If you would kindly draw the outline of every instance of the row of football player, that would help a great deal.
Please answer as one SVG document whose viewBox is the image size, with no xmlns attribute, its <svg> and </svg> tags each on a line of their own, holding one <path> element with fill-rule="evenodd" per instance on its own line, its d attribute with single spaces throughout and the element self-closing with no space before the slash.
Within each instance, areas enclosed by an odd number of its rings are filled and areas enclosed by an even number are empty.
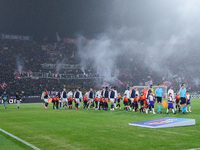
<svg viewBox="0 0 200 150">
<path fill-rule="evenodd" d="M 84 95 L 84 108 L 90 109 L 89 108 L 89 103 L 93 108 L 94 106 L 94 102 L 96 105 L 95 109 L 100 109 L 101 108 L 105 110 L 109 109 L 108 108 L 108 101 L 112 102 L 111 103 L 111 109 L 109 110 L 114 110 L 114 108 L 118 109 L 118 105 L 120 108 L 120 103 L 121 97 L 120 93 L 116 96 L 115 97 L 116 91 L 113 87 L 111 89 L 108 95 L 107 95 L 105 90 L 99 90 L 99 96 L 97 91 L 95 98 L 94 96 L 93 98 L 93 91 L 92 89 Z M 155 101 L 157 98 L 157 102 L 160 103 L 162 102 L 162 97 L 157 97 L 155 98 L 153 93 L 151 90 L 152 87 L 150 87 L 147 92 L 148 93 L 145 93 L 144 88 L 140 94 L 135 94 L 133 98 L 133 96 L 128 97 L 126 90 L 123 99 L 125 107 L 125 110 L 133 108 L 134 111 L 137 111 L 138 106 L 141 112 L 143 112 L 145 108 L 146 112 L 146 114 L 150 108 L 150 110 L 152 109 L 155 115 L 154 106 Z M 80 99 L 82 99 L 82 92 L 77 89 L 73 96 L 72 91 L 68 93 L 66 93 L 66 89 L 64 89 L 61 95 L 61 98 L 57 93 L 57 96 L 54 95 L 52 98 L 53 106 L 53 108 L 58 108 L 58 103 L 60 103 L 61 107 L 65 107 L 66 109 L 66 105 L 69 105 L 69 108 L 72 108 L 72 102 L 74 99 L 76 110 L 80 104 Z M 180 99 L 180 95 L 178 91 L 173 99 L 173 94 L 169 92 L 172 91 L 172 87 L 170 87 L 169 91 L 168 91 L 169 95 L 168 100 L 168 106 L 167 113 L 168 113 L 170 108 L 173 111 L 174 115 L 177 108 L 178 108 L 180 113 L 180 109 L 179 100 L 182 107 L 184 104 L 185 106 L 189 105 L 189 112 L 191 112 L 191 109 L 190 96 L 188 91 L 185 96 L 187 100 L 185 104 L 183 100 L 181 102 Z M 48 93 L 45 91 L 43 94 L 42 98 L 45 98 L 45 96 L 49 98 Z M 47 108 L 48 104 L 48 99 L 44 99 L 45 103 L 45 108 Z M 134 92 L 134 86 L 133 85 L 131 92 L 131 96 Z M 118 102 L 116 106 L 116 101 Z M 161 112 L 158 111 L 160 114 Z M 186 111 L 187 113 L 187 108 Z"/>
</svg>

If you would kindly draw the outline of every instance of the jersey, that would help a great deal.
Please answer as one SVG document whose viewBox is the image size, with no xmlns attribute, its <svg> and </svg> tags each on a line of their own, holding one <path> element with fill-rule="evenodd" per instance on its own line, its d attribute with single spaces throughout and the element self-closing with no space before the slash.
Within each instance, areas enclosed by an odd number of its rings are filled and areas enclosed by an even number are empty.
<svg viewBox="0 0 200 150">
<path fill-rule="evenodd" d="M 84 97 L 84 101 L 88 101 L 88 98 L 86 97 Z"/>
<path fill-rule="evenodd" d="M 2 100 L 5 101 L 9 100 L 8 99 L 8 94 L 3 94 L 2 96 Z"/>
<path fill-rule="evenodd" d="M 168 103 L 172 103 L 172 97 L 169 97 L 168 99 Z"/>
<path fill-rule="evenodd" d="M 185 98 L 186 90 L 186 88 L 182 89 L 183 88 L 180 88 L 179 93 L 181 98 Z"/>
<path fill-rule="evenodd" d="M 179 97 L 181 96 L 177 95 L 176 94 L 175 99 L 179 100 L 181 98 Z"/>
<path fill-rule="evenodd" d="M 134 102 L 138 102 L 139 98 L 137 97 L 135 97 L 134 100 Z"/>
<path fill-rule="evenodd" d="M 144 95 L 145 99 L 146 97 L 146 96 L 148 89 L 143 89 L 142 91 Z"/>
<path fill-rule="evenodd" d="M 62 98 L 67 98 L 67 92 L 65 91 L 63 91 L 61 95 Z"/>
<path fill-rule="evenodd" d="M 109 98 L 115 98 L 116 96 L 115 95 L 115 91 L 110 91 Z"/>
<path fill-rule="evenodd" d="M 125 95 L 126 93 L 128 99 L 130 96 L 130 91 L 128 90 L 126 90 L 124 94 Z"/>
<path fill-rule="evenodd" d="M 123 101 L 128 101 L 128 99 L 129 98 L 125 97 L 124 96 Z"/>
<path fill-rule="evenodd" d="M 95 96 L 94 101 L 98 101 L 99 99 L 100 98 L 96 97 Z"/>
<path fill-rule="evenodd" d="M 131 89 L 129 93 L 130 93 L 130 98 L 135 98 L 136 91 L 133 89 Z"/>
<path fill-rule="evenodd" d="M 161 88 L 157 88 L 155 91 L 156 97 L 162 97 L 163 89 Z"/>
<path fill-rule="evenodd" d="M 141 97 L 140 95 L 139 100 L 145 100 L 146 99 L 144 95 L 142 96 Z"/>
<path fill-rule="evenodd" d="M 174 95 L 174 90 L 173 89 L 169 89 L 168 92 L 168 97 L 171 92 L 172 95 L 173 100 L 175 98 Z"/>
</svg>

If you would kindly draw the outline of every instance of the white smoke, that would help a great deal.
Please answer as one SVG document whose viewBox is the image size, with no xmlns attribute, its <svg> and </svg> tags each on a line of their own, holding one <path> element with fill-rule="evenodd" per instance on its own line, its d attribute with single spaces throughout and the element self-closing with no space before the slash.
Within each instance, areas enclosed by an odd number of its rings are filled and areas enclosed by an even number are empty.
<svg viewBox="0 0 200 150">
<path fill-rule="evenodd" d="M 56 73 L 60 73 L 61 70 L 63 65 L 64 65 L 65 61 L 64 58 L 63 60 L 59 61 L 61 60 L 57 60 L 56 63 L 56 69 L 55 67 L 56 71 L 55 69 Z"/>
<path fill-rule="evenodd" d="M 199 47 L 200 33 L 200 19 L 199 21 L 200 13 L 200 1 L 196 0 L 181 0 L 157 1 L 159 0 L 151 1 L 139 1 L 125 0 L 126 1 L 117 0 L 113 2 L 113 7 L 111 11 L 109 26 L 104 33 L 99 34 L 97 37 L 87 43 L 83 42 L 86 40 L 81 35 L 79 38 L 78 47 L 82 69 L 84 70 L 90 65 L 96 66 L 97 70 L 105 76 L 105 80 L 108 81 L 112 79 L 111 72 L 117 69 L 116 63 L 117 59 L 124 59 L 128 62 L 132 55 L 142 59 L 143 67 L 153 70 L 159 77 L 167 76 L 172 79 L 175 74 L 177 74 L 176 69 L 172 70 L 168 64 L 168 62 L 174 62 L 174 68 L 176 68 L 176 63 L 182 62 L 182 65 L 190 57 L 194 56 L 198 53 L 197 47 Z M 190 74 L 196 70 L 190 69 Z M 183 76 L 187 76 L 189 75 L 183 72 Z M 130 65 L 135 65 L 129 61 Z M 122 65 L 126 63 L 121 61 Z M 136 72 L 132 71 L 132 75 Z M 197 80 L 195 80 L 196 84 Z"/>
<path fill-rule="evenodd" d="M 24 63 L 20 56 L 18 55 L 16 55 L 16 63 L 18 72 L 21 73 L 23 71 Z"/>
</svg>

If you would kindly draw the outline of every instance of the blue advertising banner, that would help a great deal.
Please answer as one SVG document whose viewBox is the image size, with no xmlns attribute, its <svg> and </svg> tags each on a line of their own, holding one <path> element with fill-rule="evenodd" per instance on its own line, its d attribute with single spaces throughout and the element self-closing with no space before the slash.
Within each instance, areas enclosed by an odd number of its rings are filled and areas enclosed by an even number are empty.
<svg viewBox="0 0 200 150">
<path fill-rule="evenodd" d="M 182 118 L 168 117 L 163 117 L 165 118 L 160 118 L 149 120 L 142 121 L 129 123 L 129 125 L 136 126 L 144 127 L 153 128 L 160 128 L 173 127 L 180 126 L 195 125 L 195 119 Z"/>
</svg>

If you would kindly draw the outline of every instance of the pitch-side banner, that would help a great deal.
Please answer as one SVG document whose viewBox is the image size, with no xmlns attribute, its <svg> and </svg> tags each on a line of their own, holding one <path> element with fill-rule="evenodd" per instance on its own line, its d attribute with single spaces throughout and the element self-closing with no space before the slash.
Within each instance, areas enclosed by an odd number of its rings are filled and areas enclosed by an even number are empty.
<svg viewBox="0 0 200 150">
<path fill-rule="evenodd" d="M 37 103 L 42 102 L 41 98 L 39 97 L 41 96 L 23 96 L 22 100 L 20 101 L 23 103 Z M 16 98 L 15 96 L 10 96 L 8 100 L 9 105 L 10 104 L 17 103 Z M 0 102 L 1 103 L 3 103 L 2 99 Z"/>
</svg>

